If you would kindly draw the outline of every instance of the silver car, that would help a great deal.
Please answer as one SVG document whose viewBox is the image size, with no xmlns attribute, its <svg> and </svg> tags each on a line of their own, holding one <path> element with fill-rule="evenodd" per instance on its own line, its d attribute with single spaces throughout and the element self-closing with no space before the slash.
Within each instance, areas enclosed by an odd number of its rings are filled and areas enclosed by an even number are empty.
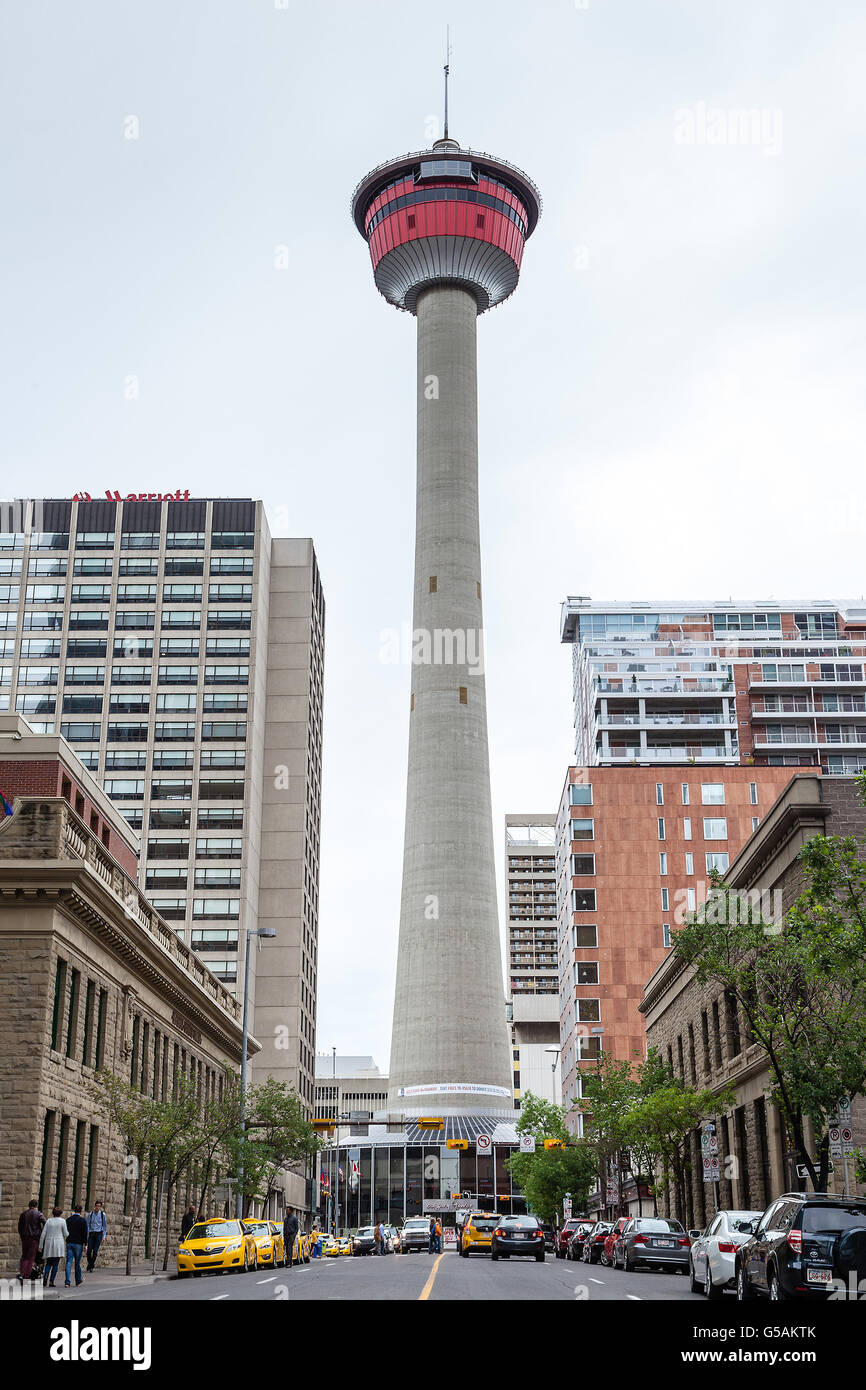
<svg viewBox="0 0 866 1390">
<path fill-rule="evenodd" d="M 691 1288 L 693 1292 L 702 1291 L 708 1298 L 721 1298 L 725 1287 L 734 1287 L 736 1279 L 736 1252 L 755 1230 L 762 1211 L 740 1210 L 722 1210 L 715 1215 L 702 1232 L 695 1234 L 690 1253 Z"/>
<path fill-rule="evenodd" d="M 680 1273 L 685 1273 L 689 1267 L 690 1240 L 680 1222 L 672 1218 L 662 1217 L 632 1218 L 624 1228 L 620 1238 L 614 1246 L 614 1267 L 630 1272 L 640 1264 L 662 1268 L 671 1268 Z"/>
</svg>

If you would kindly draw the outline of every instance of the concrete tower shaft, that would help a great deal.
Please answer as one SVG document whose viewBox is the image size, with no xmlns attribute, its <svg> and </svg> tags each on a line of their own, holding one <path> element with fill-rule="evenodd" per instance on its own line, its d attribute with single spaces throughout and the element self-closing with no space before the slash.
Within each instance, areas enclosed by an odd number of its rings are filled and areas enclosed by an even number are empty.
<svg viewBox="0 0 866 1390">
<path fill-rule="evenodd" d="M 413 625 L 421 659 L 413 664 L 406 819 L 397 978 L 393 1021 L 389 1105 L 410 1114 L 510 1108 L 510 1069 L 505 1018 L 494 865 L 485 690 L 477 459 L 476 302 L 466 290 L 447 287 L 425 289 L 418 297 L 417 511 Z M 499 1092 L 447 1092 L 413 1093 L 417 1087 L 441 1084 L 498 1088 Z"/>
</svg>

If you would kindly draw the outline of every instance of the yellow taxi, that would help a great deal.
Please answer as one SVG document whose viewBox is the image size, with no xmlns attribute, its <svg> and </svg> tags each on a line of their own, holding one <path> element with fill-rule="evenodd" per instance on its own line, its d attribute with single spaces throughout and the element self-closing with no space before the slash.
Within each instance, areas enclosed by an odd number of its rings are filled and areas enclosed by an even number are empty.
<svg viewBox="0 0 866 1390">
<path fill-rule="evenodd" d="M 218 1217 L 196 1222 L 177 1249 L 177 1270 L 180 1277 L 198 1275 L 209 1270 L 232 1270 L 246 1272 L 258 1268 L 259 1258 L 255 1239 L 240 1220 Z"/>
<path fill-rule="evenodd" d="M 341 1248 L 341 1244 L 335 1236 L 326 1236 L 324 1240 L 323 1251 L 323 1256 L 340 1256 L 342 1252 Z"/>
<path fill-rule="evenodd" d="M 341 1256 L 353 1256 L 353 1242 L 351 1236 L 345 1236 L 340 1238 L 339 1243 Z"/>
<path fill-rule="evenodd" d="M 311 1251 L 311 1243 L 310 1236 L 306 1233 L 299 1232 L 295 1239 L 293 1250 L 292 1264 L 309 1263 Z"/>
<path fill-rule="evenodd" d="M 467 1217 L 462 1229 L 458 1245 L 458 1254 L 466 1258 L 472 1252 L 480 1251 L 491 1252 L 492 1234 L 501 1218 L 499 1214 L 487 1212 L 472 1212 Z"/>
<path fill-rule="evenodd" d="M 281 1234 L 275 1224 L 265 1219 L 247 1218 L 242 1223 L 246 1232 L 254 1237 L 256 1248 L 257 1266 L 266 1265 L 275 1268 L 284 1261 L 284 1242 Z"/>
</svg>

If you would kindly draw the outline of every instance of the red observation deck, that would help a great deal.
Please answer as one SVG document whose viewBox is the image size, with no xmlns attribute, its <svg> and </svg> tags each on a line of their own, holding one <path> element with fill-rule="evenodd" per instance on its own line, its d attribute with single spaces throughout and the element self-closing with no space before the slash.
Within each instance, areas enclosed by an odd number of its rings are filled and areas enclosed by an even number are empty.
<svg viewBox="0 0 866 1390">
<path fill-rule="evenodd" d="M 467 149 L 450 139 L 437 141 L 431 149 L 390 161 L 371 171 L 359 184 L 352 197 L 352 216 L 359 231 L 368 241 L 377 289 L 395 307 L 415 313 L 419 291 L 433 285 L 449 284 L 468 289 L 475 297 L 479 314 L 507 298 L 517 286 L 525 241 L 535 228 L 541 211 L 541 196 L 532 181 L 519 169 L 501 160 Z"/>
</svg>

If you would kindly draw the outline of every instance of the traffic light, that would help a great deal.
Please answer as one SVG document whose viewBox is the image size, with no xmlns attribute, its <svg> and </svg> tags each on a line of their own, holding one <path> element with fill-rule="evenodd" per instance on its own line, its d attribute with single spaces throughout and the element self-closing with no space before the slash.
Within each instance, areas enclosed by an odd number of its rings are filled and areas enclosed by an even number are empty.
<svg viewBox="0 0 866 1390">
<path fill-rule="evenodd" d="M 446 1148 L 453 1149 L 458 1149 L 467 1150 L 469 1145 L 468 1140 L 464 1139 L 450 1139 L 446 1141 Z"/>
<path fill-rule="evenodd" d="M 558 1149 L 562 1150 L 566 1147 L 564 1141 L 549 1138 L 544 1140 L 544 1146 L 546 1150 Z"/>
</svg>

